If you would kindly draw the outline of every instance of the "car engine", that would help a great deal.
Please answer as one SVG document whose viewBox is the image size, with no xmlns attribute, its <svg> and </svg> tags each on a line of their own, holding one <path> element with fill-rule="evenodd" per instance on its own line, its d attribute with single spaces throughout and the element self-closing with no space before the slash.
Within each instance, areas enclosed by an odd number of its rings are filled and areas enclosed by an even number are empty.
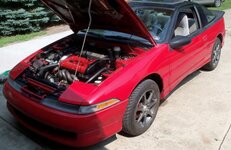
<svg viewBox="0 0 231 150">
<path fill-rule="evenodd" d="M 123 45 L 121 46 L 117 44 L 111 45 L 111 44 L 103 46 L 104 43 L 95 43 L 89 41 L 86 45 L 84 50 L 80 52 L 80 46 L 76 46 L 78 42 L 66 39 L 60 42 L 55 43 L 43 49 L 42 53 L 35 56 L 31 61 L 30 67 L 26 71 L 24 77 L 27 78 L 31 78 L 37 81 L 40 81 L 54 85 L 57 87 L 66 87 L 75 81 L 80 81 L 86 83 L 91 83 L 97 85 L 99 84 L 108 77 L 115 71 L 119 68 L 125 65 L 133 58 L 138 54 L 138 52 L 132 51 L 125 51 Z"/>
</svg>

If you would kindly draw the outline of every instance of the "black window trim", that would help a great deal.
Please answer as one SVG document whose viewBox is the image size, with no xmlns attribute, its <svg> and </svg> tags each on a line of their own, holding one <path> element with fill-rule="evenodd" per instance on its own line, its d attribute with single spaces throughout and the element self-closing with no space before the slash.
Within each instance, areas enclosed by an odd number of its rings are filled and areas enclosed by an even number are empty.
<svg viewBox="0 0 231 150">
<path fill-rule="evenodd" d="M 197 21 L 198 25 L 198 30 L 194 32 L 187 36 L 192 39 L 193 38 L 200 34 L 201 33 L 203 28 L 202 25 L 200 15 L 198 11 L 196 6 L 192 4 L 189 5 L 183 6 L 178 9 L 173 16 L 174 16 L 173 19 L 174 20 L 170 28 L 171 30 L 172 31 L 168 33 L 170 33 L 168 39 L 168 44 L 171 41 L 174 33 L 174 28 L 176 24 L 178 17 L 179 13 L 183 11 L 181 10 L 186 8 L 193 9 L 191 8 L 195 9 L 193 11 L 193 16 L 194 14 L 197 16 L 195 16 L 198 22 Z"/>
</svg>

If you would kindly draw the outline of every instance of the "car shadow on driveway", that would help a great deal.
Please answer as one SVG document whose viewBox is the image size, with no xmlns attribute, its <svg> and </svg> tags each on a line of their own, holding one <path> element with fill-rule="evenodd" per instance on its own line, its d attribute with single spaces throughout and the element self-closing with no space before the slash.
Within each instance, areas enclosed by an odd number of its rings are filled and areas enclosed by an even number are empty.
<svg viewBox="0 0 231 150">
<path fill-rule="evenodd" d="M 43 148 L 47 150 L 54 150 L 52 149 L 59 150 L 92 150 L 107 150 L 109 149 L 105 148 L 106 145 L 116 140 L 117 139 L 116 135 L 113 136 L 101 142 L 91 146 L 82 148 L 77 148 L 64 145 L 57 143 L 53 141 L 47 139 L 34 133 L 18 123 L 16 123 L 16 127 L 17 127 L 19 131 L 29 138 L 31 139 Z"/>
<path fill-rule="evenodd" d="M 161 104 L 160 105 L 164 106 L 166 101 L 170 98 L 168 97 L 171 97 L 172 94 L 187 83 L 189 82 L 197 76 L 203 72 L 207 72 L 205 71 L 198 70 L 194 72 L 189 75 L 178 84 L 174 89 L 174 90 L 171 91 L 167 97 L 163 100 L 161 100 Z"/>
</svg>

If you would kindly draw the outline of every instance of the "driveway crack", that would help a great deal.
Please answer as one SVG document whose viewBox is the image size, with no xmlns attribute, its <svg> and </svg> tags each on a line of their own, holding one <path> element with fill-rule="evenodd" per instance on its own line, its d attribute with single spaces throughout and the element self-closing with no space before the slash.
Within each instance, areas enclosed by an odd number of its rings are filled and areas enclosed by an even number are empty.
<svg viewBox="0 0 231 150">
<path fill-rule="evenodd" d="M 228 129 L 225 134 L 219 146 L 218 150 L 221 150 L 223 144 L 231 128 L 231 124 L 230 124 Z"/>
</svg>

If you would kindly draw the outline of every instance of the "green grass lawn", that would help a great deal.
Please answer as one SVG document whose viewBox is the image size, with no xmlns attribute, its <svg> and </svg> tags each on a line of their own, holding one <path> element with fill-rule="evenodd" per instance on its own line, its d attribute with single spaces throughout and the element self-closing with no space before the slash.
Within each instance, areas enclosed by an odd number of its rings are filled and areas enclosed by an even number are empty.
<svg viewBox="0 0 231 150">
<path fill-rule="evenodd" d="M 4 37 L 0 37 L 0 47 L 2 47 L 8 44 L 16 42 L 25 41 L 26 41 L 38 36 L 44 35 L 47 33 L 44 31 L 40 31 L 42 32 L 35 32 L 27 34 L 21 35 L 10 36 Z"/>
<path fill-rule="evenodd" d="M 231 9 L 231 0 L 225 0 L 225 1 L 221 6 L 221 7 L 216 8 L 214 7 L 209 8 L 211 9 L 218 10 L 222 10 Z"/>
</svg>

